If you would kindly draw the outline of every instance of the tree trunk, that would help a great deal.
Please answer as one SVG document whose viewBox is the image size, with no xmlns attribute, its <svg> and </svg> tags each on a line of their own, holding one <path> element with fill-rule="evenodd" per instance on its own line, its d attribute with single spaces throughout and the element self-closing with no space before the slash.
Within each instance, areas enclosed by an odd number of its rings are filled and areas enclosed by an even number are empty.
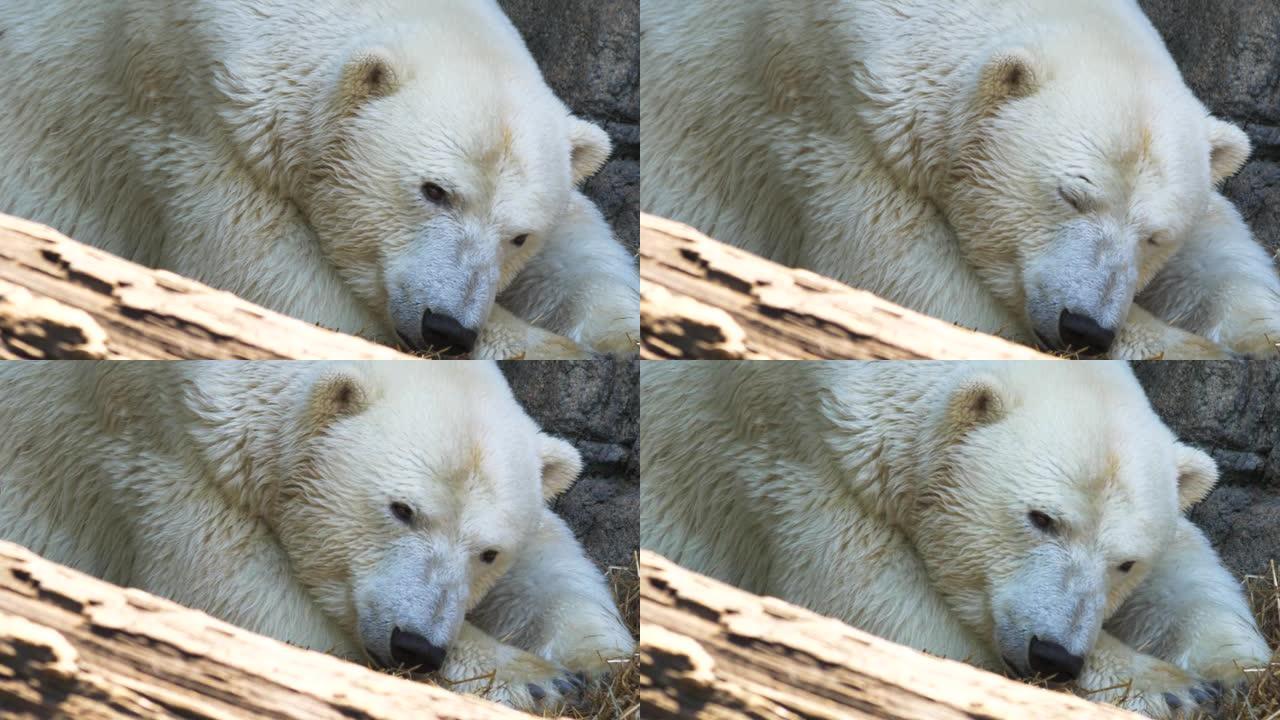
<svg viewBox="0 0 1280 720">
<path fill-rule="evenodd" d="M 336 333 L 265 309 L 168 272 L 149 269 L 68 239 L 49 228 L 0 214 L 0 359 L 409 359 L 394 350 L 361 339 Z"/>
<path fill-rule="evenodd" d="M 641 293 L 642 357 L 649 359 L 962 359 L 978 357 L 995 360 L 1048 358 L 1035 350 L 929 317 L 807 271 L 790 269 L 705 237 L 687 226 L 649 215 L 641 215 Z"/>
<path fill-rule="evenodd" d="M 869 718 L 903 720 L 1062 720 L 1141 720 L 1140 716 L 1063 693 L 1033 687 L 957 662 L 940 659 L 893 643 L 772 598 L 755 596 L 683 569 L 652 552 L 640 552 L 641 596 L 641 715 L 647 720 L 666 718 Z"/>
<path fill-rule="evenodd" d="M 436 687 L 369 670 L 361 666 L 262 637 L 146 593 L 117 587 L 42 559 L 17 545 L 0 542 L 0 716 L 31 718 L 311 718 L 403 720 L 410 717 L 459 719 L 529 717 L 477 698 L 457 695 Z"/>
</svg>

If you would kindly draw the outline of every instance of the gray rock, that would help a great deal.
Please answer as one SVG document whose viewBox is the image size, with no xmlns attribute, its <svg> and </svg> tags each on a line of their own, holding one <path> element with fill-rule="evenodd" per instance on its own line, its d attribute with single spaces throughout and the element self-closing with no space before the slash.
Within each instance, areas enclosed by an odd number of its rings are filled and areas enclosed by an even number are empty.
<svg viewBox="0 0 1280 720">
<path fill-rule="evenodd" d="M 639 0 L 602 1 L 596 0 L 500 0 L 500 4 L 518 27 L 552 87 L 577 115 L 601 124 L 609 133 L 616 149 L 605 169 L 587 183 L 586 192 L 596 201 L 613 226 L 618 238 L 635 253 L 639 246 Z"/>
<path fill-rule="evenodd" d="M 1192 89 L 1214 114 L 1243 126 L 1256 146 L 1251 161 L 1241 173 L 1226 184 L 1226 193 L 1238 205 L 1259 239 L 1274 252 L 1280 251 L 1280 82 L 1280 2 L 1251 0 L 1138 0 L 1159 30 Z"/>
<path fill-rule="evenodd" d="M 1156 411 L 1183 441 L 1208 451 L 1218 463 L 1222 474 L 1218 487 L 1190 513 L 1193 520 L 1204 529 L 1229 566 L 1238 573 L 1260 574 L 1267 570 L 1270 559 L 1280 563 L 1280 362 L 1223 362 L 1151 362 L 1134 364 L 1135 371 Z"/>
<path fill-rule="evenodd" d="M 584 471 L 577 483 L 554 503 L 554 508 L 568 523 L 593 559 L 603 568 L 611 566 L 631 567 L 639 541 L 639 430 L 638 361 L 607 358 L 589 361 L 514 361 L 500 364 L 517 398 L 546 432 L 570 440 L 583 455 Z"/>
</svg>

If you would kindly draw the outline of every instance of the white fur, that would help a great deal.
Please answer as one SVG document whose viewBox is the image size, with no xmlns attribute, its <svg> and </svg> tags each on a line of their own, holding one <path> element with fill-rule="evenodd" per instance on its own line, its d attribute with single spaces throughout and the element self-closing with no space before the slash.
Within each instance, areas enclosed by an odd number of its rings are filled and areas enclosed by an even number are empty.
<svg viewBox="0 0 1280 720">
<path fill-rule="evenodd" d="M 608 660 L 628 655 L 633 644 L 598 570 L 546 502 L 574 481 L 581 462 L 571 445 L 538 432 L 492 363 L 445 364 L 193 363 L 74 363 L 0 368 L 0 522 L 0 537 L 120 585 L 139 587 L 275 638 L 346 657 L 388 664 L 392 628 L 415 633 L 450 651 L 439 678 L 453 683 L 497 673 L 490 697 L 523 708 L 547 710 L 563 699 L 554 683 L 580 671 L 593 676 L 608 672 Z M 416 510 L 412 524 L 402 523 L 389 508 L 396 501 Z M 530 683 L 546 687 L 541 702 L 530 694 Z M 492 564 L 481 558 L 487 550 L 499 551 Z"/>
<path fill-rule="evenodd" d="M 1236 683 L 1270 656 L 1241 592 L 1198 529 L 1180 513 L 1210 490 L 1218 473 L 1205 453 L 1180 444 L 1155 415 L 1128 367 L 1114 363 L 679 363 L 642 366 L 642 544 L 686 566 L 759 594 L 778 596 L 909 646 L 995 670 L 1027 671 L 1031 636 L 1058 643 L 1085 660 L 1081 693 L 1133 682 L 1129 707 L 1160 717 L 1170 714 L 1169 696 L 1191 708 L 1208 682 Z M 1042 532 L 1028 518 L 1033 509 L 1055 518 L 1056 531 Z M 1120 699 L 1114 690 L 1093 699 Z"/>
<path fill-rule="evenodd" d="M 547 86 L 517 31 L 493 0 L 394 0 L 261 3 L 147 0 L 126 3 L 14 0 L 0 7 L 0 211 L 30 218 L 131 260 L 184 274 L 279 311 L 339 330 L 393 343 L 398 333 L 417 347 L 426 307 L 477 331 L 489 320 L 496 296 L 526 270 L 530 275 L 505 312 L 493 315 L 505 331 L 481 335 L 480 357 L 576 354 L 555 332 L 590 350 L 636 349 L 638 280 L 634 262 L 576 185 L 599 169 L 609 152 L 609 138 L 597 127 L 575 118 Z M 427 181 L 450 190 L 449 204 L 429 203 L 421 191 Z M 548 323 L 541 329 L 514 320 L 531 314 Z M 485 346 L 486 336 L 512 345 Z"/>
<path fill-rule="evenodd" d="M 1214 185 L 1237 170 L 1250 151 L 1242 131 L 1213 118 L 1187 88 L 1159 36 L 1133 0 L 961 0 L 733 1 L 650 0 L 642 4 L 643 206 L 782 263 L 814 270 L 929 314 L 1024 342 L 1061 343 L 1057 319 L 1067 309 L 1119 332 L 1110 354 L 1119 357 L 1204 357 L 1230 350 L 1274 355 L 1280 328 L 1280 279 L 1237 214 L 1223 211 Z M 1223 260 L 1248 272 L 1195 274 L 1196 268 Z M 1194 319 L 1178 307 L 1195 306 Z"/>
</svg>

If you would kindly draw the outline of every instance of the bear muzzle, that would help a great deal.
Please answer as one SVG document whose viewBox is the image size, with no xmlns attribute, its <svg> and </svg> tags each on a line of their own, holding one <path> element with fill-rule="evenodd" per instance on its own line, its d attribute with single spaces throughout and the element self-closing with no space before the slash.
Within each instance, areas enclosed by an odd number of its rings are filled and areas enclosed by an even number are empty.
<svg viewBox="0 0 1280 720">
<path fill-rule="evenodd" d="M 1116 335 L 1115 330 L 1102 327 L 1094 318 L 1063 310 L 1059 319 L 1059 333 L 1064 350 L 1081 352 L 1093 356 L 1105 356 L 1112 346 Z"/>
<path fill-rule="evenodd" d="M 456 319 L 427 309 L 424 313 L 421 324 L 421 332 L 423 344 L 422 350 L 430 349 L 451 356 L 464 355 L 472 352 L 477 338 L 476 331 L 466 328 Z"/>
<path fill-rule="evenodd" d="M 1028 661 L 1031 671 L 1040 678 L 1056 684 L 1067 683 L 1078 678 L 1083 668 L 1084 658 L 1071 653 L 1058 643 L 1043 640 L 1033 635 L 1028 648 Z"/>
<path fill-rule="evenodd" d="M 424 673 L 436 672 L 442 667 L 447 655 L 447 648 L 435 645 L 422 636 L 394 627 L 390 642 L 390 652 L 393 662 L 405 667 Z"/>
</svg>

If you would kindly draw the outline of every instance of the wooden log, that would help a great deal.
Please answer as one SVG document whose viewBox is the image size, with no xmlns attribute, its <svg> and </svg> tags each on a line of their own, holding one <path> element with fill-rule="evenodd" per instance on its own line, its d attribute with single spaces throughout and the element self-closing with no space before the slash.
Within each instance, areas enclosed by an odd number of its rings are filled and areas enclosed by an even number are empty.
<svg viewBox="0 0 1280 720">
<path fill-rule="evenodd" d="M 641 595 L 640 692 L 642 717 L 648 720 L 667 718 L 870 718 L 900 720 L 1080 720 L 1141 720 L 1140 716 L 1063 693 L 1033 687 L 957 662 L 937 658 L 890 642 L 781 601 L 755 596 L 686 570 L 653 553 L 640 552 Z"/>
<path fill-rule="evenodd" d="M 141 591 L 123 589 L 42 559 L 17 545 L 0 542 L 0 716 L 26 718 L 331 718 L 344 720 L 378 718 L 518 719 L 526 715 L 474 697 L 461 696 L 433 686 L 376 672 L 355 664 L 262 637 Z"/>
<path fill-rule="evenodd" d="M 0 214 L 0 359 L 409 359 L 393 349 L 330 331 L 265 309 L 172 273 L 149 269 L 73 241 L 44 226 Z"/>
<path fill-rule="evenodd" d="M 929 317 L 807 271 L 790 269 L 713 240 L 684 225 L 650 215 L 642 215 L 640 243 L 642 358 L 659 359 L 1049 359 L 1033 349 Z"/>
</svg>

